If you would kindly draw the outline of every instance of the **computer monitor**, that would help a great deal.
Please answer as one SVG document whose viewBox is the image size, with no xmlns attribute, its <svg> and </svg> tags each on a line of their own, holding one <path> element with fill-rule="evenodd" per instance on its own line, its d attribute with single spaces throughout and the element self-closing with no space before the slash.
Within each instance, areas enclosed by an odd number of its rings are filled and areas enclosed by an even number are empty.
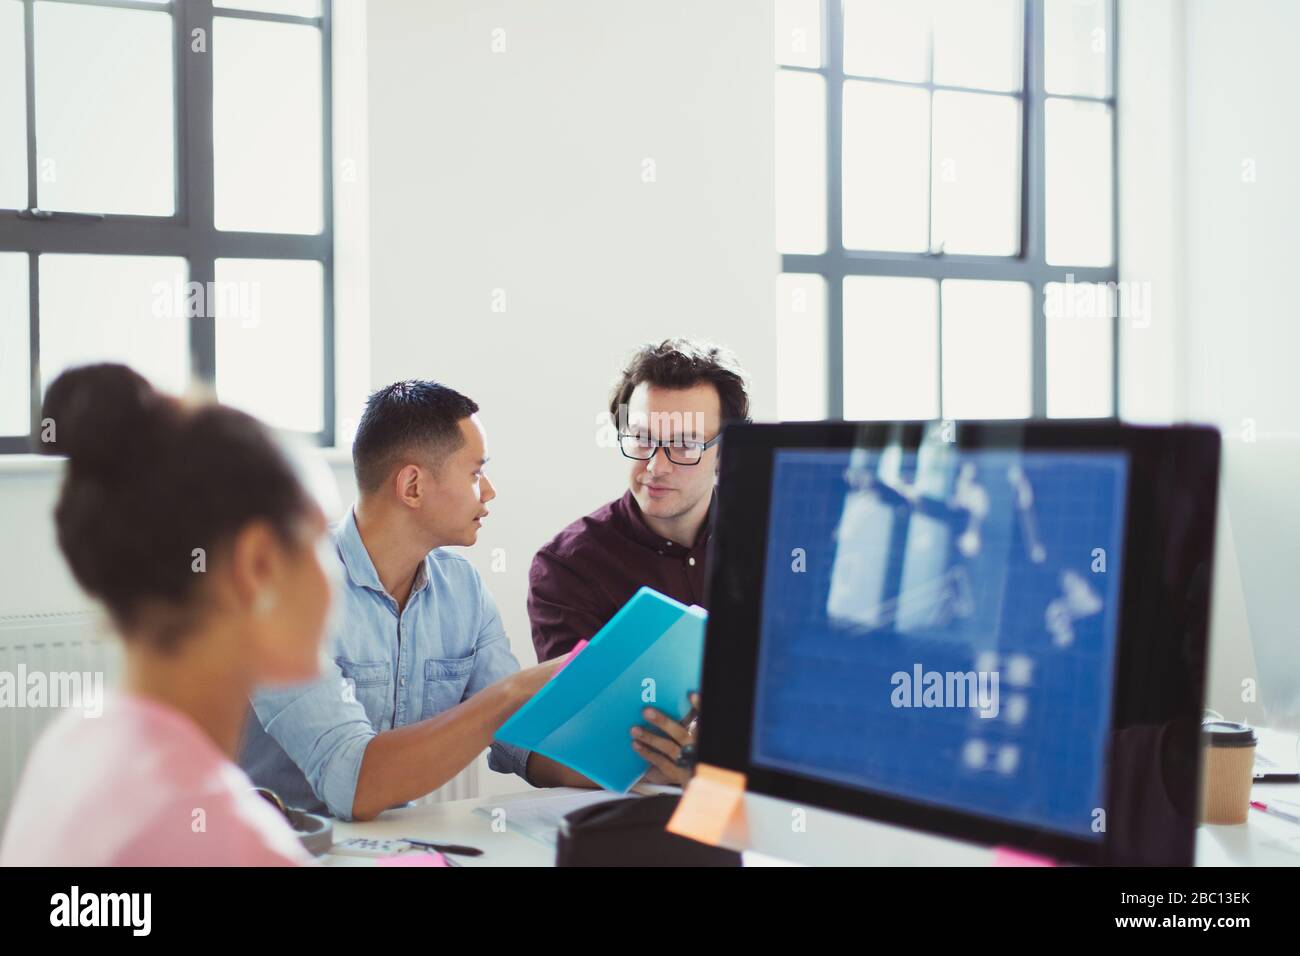
<svg viewBox="0 0 1300 956">
<path fill-rule="evenodd" d="M 1006 846 L 1068 862 L 1164 864 L 1192 863 L 1219 443 L 1213 429 L 1054 423 L 830 423 L 729 426 L 723 439 L 703 682 L 702 761 L 743 772 L 751 793 L 988 845 Z"/>
</svg>

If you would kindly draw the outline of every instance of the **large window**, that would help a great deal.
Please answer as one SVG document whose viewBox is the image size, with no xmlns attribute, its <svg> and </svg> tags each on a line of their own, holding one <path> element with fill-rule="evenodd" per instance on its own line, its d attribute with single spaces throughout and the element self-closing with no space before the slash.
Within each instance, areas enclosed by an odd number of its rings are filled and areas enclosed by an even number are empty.
<svg viewBox="0 0 1300 956">
<path fill-rule="evenodd" d="M 218 399 L 249 411 L 277 427 L 333 442 L 334 406 L 330 0 L 0 0 L 0 452 L 32 451 L 41 441 L 40 398 L 50 381 L 68 366 L 107 359 L 129 363 L 161 388 L 180 392 L 195 383 L 215 388 Z"/>
<path fill-rule="evenodd" d="M 1113 416 L 1116 408 L 1115 15 L 1109 0 L 776 0 L 776 237 L 783 264 L 777 287 L 779 413 L 782 418 L 925 419 Z"/>
</svg>

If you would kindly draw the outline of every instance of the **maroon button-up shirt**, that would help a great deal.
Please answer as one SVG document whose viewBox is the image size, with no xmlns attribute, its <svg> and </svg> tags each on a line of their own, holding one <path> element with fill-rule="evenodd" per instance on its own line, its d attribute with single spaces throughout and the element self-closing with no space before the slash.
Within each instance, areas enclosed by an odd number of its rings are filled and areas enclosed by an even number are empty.
<svg viewBox="0 0 1300 956">
<path fill-rule="evenodd" d="M 706 554 L 716 508 L 716 495 L 696 542 L 689 547 L 666 540 L 653 532 L 647 525 L 630 489 L 620 498 L 565 527 L 537 552 L 530 569 L 527 607 L 538 661 L 544 661 L 566 654 L 579 641 L 591 637 L 644 585 L 684 603 L 706 607 L 708 580 Z"/>
</svg>

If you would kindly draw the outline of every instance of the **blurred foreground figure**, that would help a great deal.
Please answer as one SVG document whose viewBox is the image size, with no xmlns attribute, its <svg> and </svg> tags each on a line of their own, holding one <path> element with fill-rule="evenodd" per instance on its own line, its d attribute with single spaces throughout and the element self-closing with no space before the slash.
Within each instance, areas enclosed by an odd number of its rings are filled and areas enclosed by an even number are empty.
<svg viewBox="0 0 1300 956">
<path fill-rule="evenodd" d="M 0 865 L 292 865 L 312 862 L 291 828 L 232 761 L 251 690 L 262 683 L 308 680 L 317 674 L 331 588 L 317 551 L 326 529 L 325 517 L 265 428 L 248 415 L 216 404 L 188 405 L 155 391 L 142 377 L 122 365 L 103 364 L 68 370 L 52 383 L 45 397 L 44 418 L 53 419 L 56 439 L 46 450 L 69 459 L 54 517 L 61 549 L 79 585 L 104 605 L 125 645 L 125 685 L 92 710 L 75 708 L 60 716 L 39 741 L 28 761 L 0 848 Z"/>
</svg>

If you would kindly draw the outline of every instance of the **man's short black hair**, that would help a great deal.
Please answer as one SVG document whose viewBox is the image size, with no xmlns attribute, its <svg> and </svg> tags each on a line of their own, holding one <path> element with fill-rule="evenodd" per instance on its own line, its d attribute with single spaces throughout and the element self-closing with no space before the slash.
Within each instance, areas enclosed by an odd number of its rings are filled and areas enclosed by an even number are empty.
<svg viewBox="0 0 1300 956">
<path fill-rule="evenodd" d="M 434 467 L 464 444 L 458 422 L 479 411 L 479 407 L 472 399 L 442 384 L 421 380 L 406 380 L 376 390 L 368 399 L 353 442 L 353 462 L 358 485 L 363 494 L 376 491 L 403 458 L 416 453 L 429 460 Z"/>
</svg>

